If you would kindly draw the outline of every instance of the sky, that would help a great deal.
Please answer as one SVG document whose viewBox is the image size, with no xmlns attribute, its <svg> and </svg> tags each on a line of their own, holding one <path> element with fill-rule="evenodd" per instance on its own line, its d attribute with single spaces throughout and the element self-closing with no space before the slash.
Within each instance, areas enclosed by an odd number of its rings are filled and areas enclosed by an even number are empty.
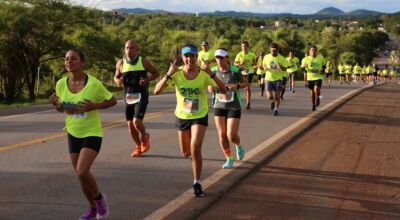
<svg viewBox="0 0 400 220">
<path fill-rule="evenodd" d="M 397 12 L 400 11 L 400 0 L 169 0 L 171 1 L 165 0 L 69 0 L 71 1 L 84 6 L 106 10 L 110 10 L 118 8 L 133 8 L 160 9 L 172 12 L 187 12 L 191 13 L 204 12 L 213 12 L 217 10 L 222 11 L 236 11 L 262 13 L 283 13 L 306 14 L 311 14 L 327 7 L 335 7 L 345 12 L 347 12 L 358 9 L 363 9 L 389 13 Z"/>
</svg>

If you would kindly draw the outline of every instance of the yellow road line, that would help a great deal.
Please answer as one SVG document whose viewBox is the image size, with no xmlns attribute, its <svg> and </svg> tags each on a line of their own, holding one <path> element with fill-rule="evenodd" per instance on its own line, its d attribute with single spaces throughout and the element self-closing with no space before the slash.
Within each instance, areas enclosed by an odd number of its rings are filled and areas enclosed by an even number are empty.
<svg viewBox="0 0 400 220">
<path fill-rule="evenodd" d="M 58 132 L 51 135 L 42 137 L 36 138 L 32 140 L 22 142 L 14 144 L 2 146 L 0 146 L 0 153 L 14 149 L 25 147 L 29 145 L 37 144 L 56 139 L 62 137 L 66 136 L 68 134 L 65 132 Z M 119 120 L 117 121 L 108 123 L 103 126 L 104 129 L 109 129 L 125 125 L 127 121 L 123 120 Z M 150 113 L 145 116 L 146 121 L 147 120 L 159 117 L 166 113 L 167 112 L 171 112 L 172 110 L 171 109 L 159 112 Z"/>
</svg>

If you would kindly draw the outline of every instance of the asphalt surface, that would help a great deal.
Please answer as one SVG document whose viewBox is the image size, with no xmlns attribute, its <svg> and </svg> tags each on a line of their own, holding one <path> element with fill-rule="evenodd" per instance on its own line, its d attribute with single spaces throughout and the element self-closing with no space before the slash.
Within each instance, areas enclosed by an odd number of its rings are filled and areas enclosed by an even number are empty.
<svg viewBox="0 0 400 220">
<path fill-rule="evenodd" d="M 170 215 L 166 219 L 311 219 L 322 219 L 326 220 L 335 219 L 372 219 L 400 219 L 400 85 L 396 83 L 387 83 L 360 91 L 360 93 L 331 109 L 325 114 L 319 114 L 315 120 L 307 124 L 299 134 L 292 139 L 280 142 L 274 151 L 269 152 L 264 162 L 237 180 L 223 180 L 208 189 L 214 193 L 204 200 L 193 199 Z M 247 167 L 243 166 L 231 174 L 238 176 Z"/>
</svg>

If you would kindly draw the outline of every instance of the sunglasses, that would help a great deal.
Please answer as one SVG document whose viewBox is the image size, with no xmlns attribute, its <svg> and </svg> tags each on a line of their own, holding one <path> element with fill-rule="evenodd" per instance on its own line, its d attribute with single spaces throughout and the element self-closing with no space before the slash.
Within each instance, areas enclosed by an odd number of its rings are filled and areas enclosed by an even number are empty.
<svg viewBox="0 0 400 220">
<path fill-rule="evenodd" d="M 217 56 L 214 58 L 218 59 L 222 59 L 226 57 L 218 56 Z"/>
</svg>

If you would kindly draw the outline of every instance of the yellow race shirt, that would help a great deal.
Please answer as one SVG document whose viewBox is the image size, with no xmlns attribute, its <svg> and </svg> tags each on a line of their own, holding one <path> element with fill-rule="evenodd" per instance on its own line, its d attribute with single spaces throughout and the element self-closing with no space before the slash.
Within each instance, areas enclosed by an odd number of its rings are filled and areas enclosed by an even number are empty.
<svg viewBox="0 0 400 220">
<path fill-rule="evenodd" d="M 243 51 L 239 53 L 238 53 L 235 58 L 234 63 L 240 63 L 240 64 L 245 66 L 245 69 L 241 71 L 243 75 L 246 75 L 254 73 L 254 70 L 253 65 L 256 61 L 257 55 L 252 52 L 248 52 L 246 55 Z"/>
<path fill-rule="evenodd" d="M 208 112 L 207 88 L 210 84 L 212 86 L 216 86 L 215 82 L 210 77 L 205 71 L 201 70 L 196 78 L 192 80 L 188 80 L 184 75 L 183 70 L 178 70 L 171 78 L 175 85 L 177 102 L 175 113 L 176 117 L 183 119 L 194 119 L 201 118 L 206 116 Z"/>
<path fill-rule="evenodd" d="M 263 60 L 264 59 L 260 58 L 257 60 L 257 69 L 256 74 L 259 75 L 263 75 L 265 74 L 265 70 L 262 68 L 262 64 Z"/>
<path fill-rule="evenodd" d="M 214 57 L 214 55 L 215 51 L 211 50 L 205 51 L 203 50 L 198 53 L 198 65 L 203 68 L 204 68 L 203 63 L 205 61 L 209 61 L 210 63 L 210 68 L 212 68 L 216 66 L 216 61 Z"/>
<path fill-rule="evenodd" d="M 287 57 L 287 59 L 290 63 L 290 68 L 287 69 L 288 74 L 289 73 L 292 73 L 298 70 L 299 65 L 299 61 L 300 62 L 298 58 L 296 57 L 290 58 L 292 57 Z"/>
<path fill-rule="evenodd" d="M 344 75 L 345 73 L 345 66 L 340 64 L 339 66 L 338 64 L 338 71 L 340 75 Z"/>
<path fill-rule="evenodd" d="M 81 91 L 77 93 L 71 93 L 67 85 L 68 77 L 64 77 L 57 82 L 56 87 L 56 93 L 59 98 L 59 102 L 63 105 L 64 108 L 71 108 L 75 112 L 71 114 L 67 114 L 65 121 L 66 124 L 64 128 L 67 132 L 75 137 L 79 138 L 83 138 L 91 136 L 103 137 L 103 132 L 101 122 L 99 115 L 99 110 L 95 110 L 87 112 L 80 112 L 77 108 L 80 102 L 85 100 L 89 100 L 94 103 L 98 103 L 112 98 L 113 94 L 107 90 L 101 82 L 92 76 L 88 76 L 88 80 L 87 83 Z"/>
<path fill-rule="evenodd" d="M 286 58 L 279 54 L 275 57 L 271 54 L 267 54 L 264 58 L 263 61 L 263 65 L 266 70 L 267 68 L 266 73 L 265 80 L 270 81 L 275 81 L 283 79 L 281 78 L 283 77 L 287 77 L 287 72 L 279 68 L 279 66 L 284 67 L 286 68 L 290 66 L 290 63 Z"/>
<path fill-rule="evenodd" d="M 351 65 L 345 65 L 345 74 L 352 74 L 353 68 Z"/>
<path fill-rule="evenodd" d="M 307 79 L 308 81 L 321 80 L 323 79 L 322 71 L 322 67 L 327 63 L 322 55 L 319 55 L 315 57 L 309 56 L 304 60 L 303 67 L 305 67 L 307 72 Z"/>
<path fill-rule="evenodd" d="M 361 74 L 362 72 L 362 67 L 358 65 L 355 65 L 353 69 L 353 73 L 356 74 Z"/>
</svg>

